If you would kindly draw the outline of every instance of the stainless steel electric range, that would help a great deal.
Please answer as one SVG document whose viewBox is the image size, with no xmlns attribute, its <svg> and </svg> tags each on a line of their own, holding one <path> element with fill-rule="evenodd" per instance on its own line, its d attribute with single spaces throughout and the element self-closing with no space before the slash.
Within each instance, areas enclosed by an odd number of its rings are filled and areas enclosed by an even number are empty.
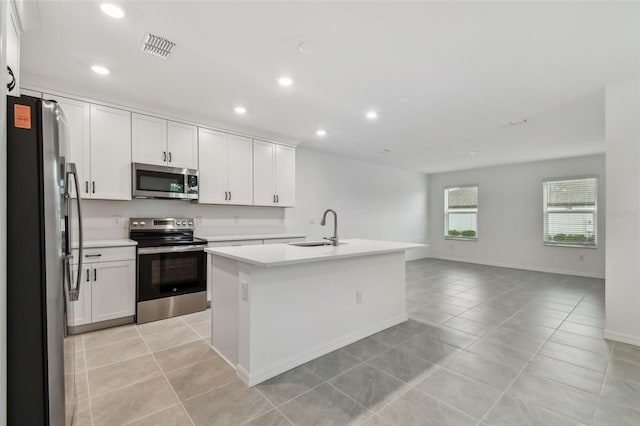
<svg viewBox="0 0 640 426">
<path fill-rule="evenodd" d="M 194 220 L 189 218 L 131 218 L 129 225 L 131 239 L 137 241 L 137 323 L 144 323 L 203 310 L 207 308 L 206 285 L 206 256 L 204 250 L 208 242 L 193 236 L 194 230 Z"/>
</svg>

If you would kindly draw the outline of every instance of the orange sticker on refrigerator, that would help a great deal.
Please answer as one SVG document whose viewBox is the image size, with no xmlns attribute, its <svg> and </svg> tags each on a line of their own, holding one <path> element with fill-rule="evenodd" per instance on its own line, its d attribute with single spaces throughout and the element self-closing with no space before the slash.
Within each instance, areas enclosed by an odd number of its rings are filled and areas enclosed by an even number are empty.
<svg viewBox="0 0 640 426">
<path fill-rule="evenodd" d="M 31 107 L 26 105 L 14 104 L 14 126 L 17 128 L 27 129 L 31 129 Z"/>
</svg>

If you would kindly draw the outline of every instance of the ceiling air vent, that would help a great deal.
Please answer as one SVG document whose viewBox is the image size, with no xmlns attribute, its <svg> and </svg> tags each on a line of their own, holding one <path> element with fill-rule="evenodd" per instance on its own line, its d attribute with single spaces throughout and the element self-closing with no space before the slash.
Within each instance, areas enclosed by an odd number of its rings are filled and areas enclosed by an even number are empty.
<svg viewBox="0 0 640 426">
<path fill-rule="evenodd" d="M 172 42 L 163 37 L 153 34 L 147 33 L 142 46 L 141 51 L 161 58 L 166 59 L 172 51 L 176 44 Z"/>
</svg>

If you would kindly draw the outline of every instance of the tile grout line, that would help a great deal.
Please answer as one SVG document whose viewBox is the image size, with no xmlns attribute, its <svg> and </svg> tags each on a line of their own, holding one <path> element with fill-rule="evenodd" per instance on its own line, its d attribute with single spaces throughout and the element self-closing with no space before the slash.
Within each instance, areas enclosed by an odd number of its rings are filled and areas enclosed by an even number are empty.
<svg viewBox="0 0 640 426">
<path fill-rule="evenodd" d="M 603 378 L 598 395 L 597 396 L 596 408 L 592 414 L 591 419 L 591 423 L 595 422 L 595 417 L 603 397 L 602 393 L 603 393 L 606 380 L 613 356 L 613 352 L 616 344 L 614 341 L 609 351 L 609 357 Z M 620 405 L 626 406 L 626 404 L 622 404 Z M 632 408 L 634 407 L 629 407 Z"/>
<path fill-rule="evenodd" d="M 176 398 L 179 404 L 182 408 L 187 417 L 193 426 L 195 426 L 195 423 L 186 409 L 182 401 L 177 394 L 171 383 L 166 375 L 148 344 L 146 340 L 142 335 L 138 329 L 136 324 L 136 330 L 141 336 L 143 341 L 147 347 L 158 368 L 162 374 L 167 384 Z M 182 320 L 185 324 L 186 324 L 186 321 Z"/>
<path fill-rule="evenodd" d="M 487 416 L 504 396 L 517 380 L 517 379 L 521 377 L 524 371 L 530 364 L 531 360 L 535 358 L 550 339 L 553 333 L 548 337 L 547 337 L 530 359 L 520 370 L 516 376 L 512 380 L 499 397 L 484 415 L 476 425 L 480 425 L 485 420 Z M 575 421 L 575 420 L 563 414 L 545 407 L 543 407 L 532 401 L 528 401 L 534 405 L 559 415 L 567 419 Z M 542 294 L 515 314 L 514 316 L 537 301 L 549 292 L 549 289 Z M 580 300 L 572 310 L 571 312 L 573 312 L 579 303 L 584 299 L 586 292 L 584 293 Z M 564 319 L 555 330 L 557 331 L 558 329 L 564 322 Z M 552 382 L 559 383 L 554 381 L 552 381 Z"/>
<path fill-rule="evenodd" d="M 83 335 L 81 340 L 82 344 L 82 351 L 85 367 L 85 378 L 87 389 L 87 397 L 89 406 L 88 406 L 90 421 L 91 426 L 95 425 L 94 424 L 93 407 L 90 387 L 89 378 L 89 371 L 87 361 L 86 350 L 84 342 L 84 337 Z"/>
<path fill-rule="evenodd" d="M 274 403 L 265 396 L 261 390 L 256 387 L 258 386 L 254 386 L 254 389 L 272 406 L 274 410 L 284 417 L 292 426 L 296 426 L 294 422 L 290 419 L 280 410 L 278 408 Z M 271 410 L 254 417 L 253 417 L 242 423 L 243 425 L 248 423 L 266 414 L 271 411 Z"/>
</svg>

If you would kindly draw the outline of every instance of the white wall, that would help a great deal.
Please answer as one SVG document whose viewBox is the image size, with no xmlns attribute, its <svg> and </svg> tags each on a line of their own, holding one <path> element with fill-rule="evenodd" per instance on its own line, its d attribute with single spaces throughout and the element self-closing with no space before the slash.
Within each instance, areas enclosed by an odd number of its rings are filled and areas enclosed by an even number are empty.
<svg viewBox="0 0 640 426">
<path fill-rule="evenodd" d="M 637 79 L 607 86 L 606 91 L 606 160 L 607 182 L 606 188 L 607 210 L 606 224 L 607 228 L 606 291 L 606 315 L 605 338 L 640 345 L 640 129 L 640 88 Z"/>
<path fill-rule="evenodd" d="M 605 201 L 605 160 L 604 155 L 582 157 L 518 164 L 431 175 L 429 181 L 430 253 L 431 257 L 534 270 L 598 277 L 604 277 L 605 249 L 604 215 L 598 214 L 598 248 L 573 248 L 544 246 L 542 241 L 543 235 L 542 179 L 590 175 L 598 175 L 598 211 L 604 211 Z M 479 184 L 478 241 L 449 240 L 444 238 L 444 188 L 450 185 Z"/>
<path fill-rule="evenodd" d="M 298 232 L 306 234 L 312 239 L 320 239 L 324 236 L 331 236 L 333 231 L 333 217 L 325 228 L 318 225 L 325 209 L 332 208 L 338 212 L 339 238 L 363 238 L 425 243 L 427 231 L 427 200 L 428 180 L 425 174 L 397 169 L 298 147 L 296 155 L 296 208 L 285 208 L 199 205 L 181 201 L 161 200 L 105 201 L 97 200 L 84 200 L 83 208 L 85 239 L 125 238 L 128 233 L 128 217 L 179 216 L 201 218 L 196 221 L 196 235 L 226 235 Z M 408 258 L 426 257 L 426 252 L 417 250 L 411 253 Z"/>
<path fill-rule="evenodd" d="M 361 238 L 421 243 L 425 243 L 428 229 L 428 177 L 424 174 L 341 157 L 335 155 L 299 147 L 297 151 L 296 168 L 296 208 L 286 210 L 286 224 L 289 229 L 302 232 L 308 235 L 310 239 L 316 240 L 333 235 L 333 217 L 329 218 L 326 227 L 319 226 L 320 220 L 324 211 L 328 208 L 334 209 L 338 214 L 338 238 Z M 406 255 L 408 259 L 427 257 L 427 250 L 416 250 Z"/>
</svg>

